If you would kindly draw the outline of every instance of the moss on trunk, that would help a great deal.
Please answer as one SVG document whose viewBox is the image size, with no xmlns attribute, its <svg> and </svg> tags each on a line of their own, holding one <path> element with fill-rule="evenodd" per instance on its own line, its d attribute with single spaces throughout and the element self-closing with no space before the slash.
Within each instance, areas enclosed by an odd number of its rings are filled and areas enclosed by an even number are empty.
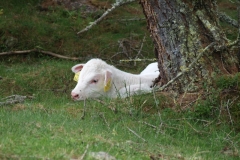
<svg viewBox="0 0 240 160">
<path fill-rule="evenodd" d="M 237 56 L 227 48 L 228 41 L 218 22 L 216 1 L 212 0 L 201 1 L 171 0 L 141 0 L 141 4 L 148 23 L 148 27 L 154 42 L 156 53 L 158 59 L 160 72 L 159 83 L 161 85 L 167 84 L 167 82 L 172 81 L 168 88 L 177 91 L 178 93 L 189 92 L 195 92 L 200 90 L 205 83 L 208 87 L 212 82 L 212 78 L 217 74 L 229 74 L 238 72 L 239 69 Z"/>
</svg>

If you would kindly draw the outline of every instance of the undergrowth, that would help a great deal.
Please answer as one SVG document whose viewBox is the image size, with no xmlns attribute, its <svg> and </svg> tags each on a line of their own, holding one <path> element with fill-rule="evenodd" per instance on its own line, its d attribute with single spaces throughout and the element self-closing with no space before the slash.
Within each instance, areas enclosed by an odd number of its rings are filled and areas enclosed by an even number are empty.
<svg viewBox="0 0 240 160">
<path fill-rule="evenodd" d="M 225 122 L 230 125 L 232 129 L 236 130 L 238 133 L 240 130 L 240 123 L 239 119 L 240 115 L 240 89 L 239 85 L 240 83 L 240 74 L 238 73 L 234 75 L 228 75 L 217 76 L 214 81 L 215 86 L 210 90 L 202 95 L 202 97 L 194 104 L 192 108 L 189 108 L 190 112 L 189 113 L 190 118 L 191 116 L 202 119 L 213 119 L 221 124 L 223 122 Z"/>
</svg>

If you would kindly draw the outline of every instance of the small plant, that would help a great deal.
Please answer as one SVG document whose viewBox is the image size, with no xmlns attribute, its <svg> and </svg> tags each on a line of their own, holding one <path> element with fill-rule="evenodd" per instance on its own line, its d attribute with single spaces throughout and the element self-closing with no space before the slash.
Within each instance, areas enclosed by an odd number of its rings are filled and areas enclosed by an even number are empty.
<svg viewBox="0 0 240 160">
<path fill-rule="evenodd" d="M 3 13 L 3 9 L 0 9 L 0 17 Z"/>
<path fill-rule="evenodd" d="M 238 73 L 233 76 L 222 76 L 215 78 L 216 86 L 221 89 L 239 89 L 240 85 L 240 73 Z"/>
</svg>

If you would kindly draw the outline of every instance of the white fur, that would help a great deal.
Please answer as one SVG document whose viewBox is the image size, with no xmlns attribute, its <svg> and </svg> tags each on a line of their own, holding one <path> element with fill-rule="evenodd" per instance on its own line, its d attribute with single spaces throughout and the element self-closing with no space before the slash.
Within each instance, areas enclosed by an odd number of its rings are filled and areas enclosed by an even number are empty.
<svg viewBox="0 0 240 160">
<path fill-rule="evenodd" d="M 108 97 L 115 98 L 119 96 L 122 98 L 135 94 L 139 94 L 143 92 L 149 92 L 152 90 L 151 85 L 153 84 L 153 80 L 158 77 L 159 73 L 157 63 L 153 63 L 148 65 L 139 75 L 135 74 L 128 73 L 120 70 L 108 64 L 100 59 L 91 59 L 85 64 L 79 64 L 72 67 L 72 72 L 76 73 L 80 71 L 80 75 L 76 87 L 72 91 L 72 98 L 75 100 L 83 100 L 87 98 L 95 98 L 103 96 Z M 111 81 L 111 87 L 108 91 L 104 91 L 104 87 L 110 79 Z"/>
</svg>

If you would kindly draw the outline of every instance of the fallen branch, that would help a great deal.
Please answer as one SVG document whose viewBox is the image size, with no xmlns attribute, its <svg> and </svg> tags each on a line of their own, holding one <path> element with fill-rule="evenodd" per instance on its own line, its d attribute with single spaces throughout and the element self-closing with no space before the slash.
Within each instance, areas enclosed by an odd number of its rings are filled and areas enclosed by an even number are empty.
<svg viewBox="0 0 240 160">
<path fill-rule="evenodd" d="M 223 22 L 225 22 L 229 24 L 234 27 L 238 28 L 238 22 L 230 17 L 224 13 L 222 12 L 218 12 L 219 20 Z"/>
<path fill-rule="evenodd" d="M 32 99 L 35 97 L 31 96 L 27 96 L 15 95 L 11 95 L 13 96 L 8 96 L 8 97 L 1 99 L 5 101 L 6 102 L 0 102 L 0 106 L 6 105 L 10 105 L 18 103 L 23 103 L 25 99 L 29 98 Z"/>
<path fill-rule="evenodd" d="M 30 53 L 33 52 L 37 52 L 49 55 L 55 57 L 63 59 L 72 60 L 82 60 L 81 58 L 73 57 L 69 57 L 58 54 L 48 51 L 44 51 L 36 49 L 31 49 L 29 50 L 18 51 L 14 51 L 4 52 L 0 53 L 0 56 L 7 55 L 22 54 Z"/>
<path fill-rule="evenodd" d="M 111 6 L 113 7 L 104 12 L 102 16 L 93 22 L 90 22 L 90 25 L 86 27 L 77 33 L 78 35 L 89 30 L 90 29 L 102 20 L 111 12 L 118 7 L 122 5 L 128 3 L 136 1 L 134 0 L 118 0 Z"/>
<path fill-rule="evenodd" d="M 157 59 L 156 58 L 148 59 L 141 59 L 137 58 L 135 59 L 128 59 L 120 60 L 120 62 L 135 62 L 148 61 L 157 61 Z"/>
</svg>

